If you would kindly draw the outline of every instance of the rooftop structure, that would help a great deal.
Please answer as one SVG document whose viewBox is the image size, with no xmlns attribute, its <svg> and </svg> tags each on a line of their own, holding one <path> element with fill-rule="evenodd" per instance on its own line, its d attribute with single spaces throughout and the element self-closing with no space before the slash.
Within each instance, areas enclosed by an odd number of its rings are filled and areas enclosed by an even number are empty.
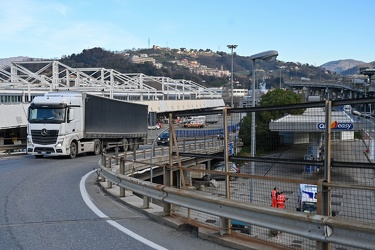
<svg viewBox="0 0 375 250">
<path fill-rule="evenodd" d="M 154 101 L 152 103 L 159 103 L 157 107 L 153 107 L 154 111 L 166 112 L 178 110 L 177 107 L 190 107 L 194 109 L 211 108 L 220 106 L 224 106 L 221 94 L 192 81 L 181 79 L 172 79 L 168 77 L 154 76 L 150 76 L 140 73 L 122 73 L 113 69 L 99 68 L 72 68 L 58 61 L 18 61 L 0 65 L 0 103 L 9 103 L 30 102 L 36 95 L 42 95 L 46 92 L 51 91 L 80 91 L 89 93 L 127 101 L 142 102 Z M 178 104 L 181 100 L 183 102 L 190 101 L 190 105 Z"/>
</svg>

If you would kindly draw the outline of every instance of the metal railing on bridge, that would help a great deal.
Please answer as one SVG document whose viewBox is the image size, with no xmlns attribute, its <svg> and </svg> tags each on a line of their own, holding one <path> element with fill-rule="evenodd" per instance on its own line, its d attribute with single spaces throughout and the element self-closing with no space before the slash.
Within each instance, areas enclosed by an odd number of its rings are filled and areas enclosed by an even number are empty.
<svg viewBox="0 0 375 250">
<path fill-rule="evenodd" d="M 99 174 L 108 182 L 117 184 L 122 189 L 131 190 L 143 197 L 145 206 L 150 198 L 164 203 L 164 216 L 177 215 L 186 217 L 187 223 L 199 224 L 217 229 L 221 235 L 231 234 L 239 228 L 251 238 L 261 239 L 266 242 L 293 248 L 309 249 L 340 248 L 356 248 L 371 249 L 375 242 L 375 218 L 372 210 L 375 205 L 374 189 L 375 154 L 374 131 L 375 124 L 372 117 L 360 117 L 351 112 L 338 108 L 344 105 L 351 105 L 354 110 L 375 103 L 375 99 L 356 99 L 358 100 L 334 101 L 273 107 L 260 107 L 240 109 L 225 109 L 223 113 L 223 124 L 218 124 L 224 131 L 224 149 L 221 155 L 209 155 L 202 152 L 182 148 L 176 139 L 172 137 L 172 144 L 168 149 L 168 160 L 150 165 L 162 168 L 163 180 L 160 184 L 133 178 L 124 172 L 119 172 L 120 166 L 128 160 L 120 156 L 118 169 L 110 168 L 103 163 L 113 156 L 105 155 L 98 169 Z M 248 123 L 252 117 L 244 114 L 255 112 L 259 121 L 270 113 L 281 113 L 281 117 L 266 123 L 256 123 L 256 139 L 257 156 L 249 157 L 239 152 L 229 153 L 229 142 L 241 136 L 245 143 L 250 140 Z M 316 212 L 310 213 L 298 211 L 299 203 L 298 197 L 300 184 L 316 185 Z M 210 164 L 217 160 L 239 164 L 240 172 L 219 172 L 211 170 Z M 287 197 L 284 209 L 271 207 L 271 190 L 275 187 Z M 227 132 L 231 122 L 239 124 L 239 131 Z M 189 166 L 181 163 L 189 157 L 193 159 L 206 159 L 200 162 L 188 161 Z"/>
</svg>

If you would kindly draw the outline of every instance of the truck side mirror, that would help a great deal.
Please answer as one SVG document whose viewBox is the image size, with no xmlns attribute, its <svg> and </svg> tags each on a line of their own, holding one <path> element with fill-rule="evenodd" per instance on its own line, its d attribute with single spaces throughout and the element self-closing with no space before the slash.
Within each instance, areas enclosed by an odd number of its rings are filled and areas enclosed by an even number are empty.
<svg viewBox="0 0 375 250">
<path fill-rule="evenodd" d="M 72 121 L 73 119 L 74 121 L 74 109 L 69 109 L 69 113 L 68 122 Z"/>
</svg>

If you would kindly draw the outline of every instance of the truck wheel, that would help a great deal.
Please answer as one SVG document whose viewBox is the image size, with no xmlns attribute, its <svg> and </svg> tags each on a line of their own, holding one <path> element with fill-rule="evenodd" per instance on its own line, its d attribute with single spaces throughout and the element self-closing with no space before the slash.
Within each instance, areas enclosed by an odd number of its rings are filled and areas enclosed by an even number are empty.
<svg viewBox="0 0 375 250">
<path fill-rule="evenodd" d="M 74 142 L 71 142 L 70 148 L 70 152 L 69 156 L 72 160 L 73 159 L 77 156 L 78 148 L 77 143 L 73 141 Z"/>
<path fill-rule="evenodd" d="M 133 139 L 130 139 L 128 140 L 129 144 L 128 150 L 131 151 L 133 151 L 134 147 L 134 143 Z"/>
<path fill-rule="evenodd" d="M 138 150 L 139 148 L 139 142 L 138 138 L 135 138 L 134 140 L 134 144 L 135 150 Z"/>
<path fill-rule="evenodd" d="M 35 158 L 43 158 L 45 156 L 43 155 L 35 155 Z"/>
<path fill-rule="evenodd" d="M 94 154 L 96 155 L 100 155 L 101 153 L 101 141 L 99 140 L 95 140 L 94 145 Z"/>
<path fill-rule="evenodd" d="M 128 141 L 128 140 L 124 138 L 122 141 L 122 149 L 124 152 L 128 151 L 129 146 Z"/>
</svg>

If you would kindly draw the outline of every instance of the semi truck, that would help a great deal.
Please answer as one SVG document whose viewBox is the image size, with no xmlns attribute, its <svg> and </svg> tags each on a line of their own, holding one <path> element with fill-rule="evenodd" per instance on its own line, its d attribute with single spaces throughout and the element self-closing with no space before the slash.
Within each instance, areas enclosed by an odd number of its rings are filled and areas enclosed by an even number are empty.
<svg viewBox="0 0 375 250">
<path fill-rule="evenodd" d="M 317 187 L 316 185 L 306 184 L 299 184 L 298 188 L 297 197 L 297 206 L 296 210 L 299 211 L 307 213 L 316 213 L 317 209 Z"/>
<path fill-rule="evenodd" d="M 219 121 L 219 114 L 213 114 L 211 115 L 206 115 L 206 123 L 211 124 L 218 123 Z"/>
<path fill-rule="evenodd" d="M 41 96 L 35 97 L 30 104 L 28 112 L 27 143 L 27 153 L 36 157 L 40 158 L 46 155 L 57 156 L 66 156 L 73 158 L 82 153 L 88 153 L 97 155 L 101 153 L 103 147 L 106 147 L 108 143 L 115 142 L 119 144 L 124 151 L 137 149 L 147 136 L 148 122 L 147 123 L 148 110 L 148 106 L 144 105 L 117 100 L 81 92 L 62 91 L 60 92 L 48 92 Z"/>
</svg>

